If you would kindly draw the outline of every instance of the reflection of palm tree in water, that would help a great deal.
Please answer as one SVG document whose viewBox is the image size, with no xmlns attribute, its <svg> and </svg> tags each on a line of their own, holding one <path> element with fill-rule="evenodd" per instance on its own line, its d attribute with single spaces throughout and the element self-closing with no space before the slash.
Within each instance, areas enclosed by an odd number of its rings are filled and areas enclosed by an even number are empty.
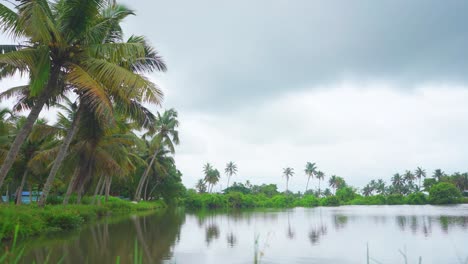
<svg viewBox="0 0 468 264">
<path fill-rule="evenodd" d="M 226 239 L 227 239 L 228 246 L 232 248 L 236 245 L 237 241 L 237 239 L 233 232 L 231 227 L 230 222 L 231 215 L 227 215 L 228 226 L 228 230 L 230 230 L 230 231 L 227 235 Z"/>
<path fill-rule="evenodd" d="M 319 242 L 321 236 L 323 236 L 327 234 L 327 227 L 323 222 L 322 214 L 322 210 L 323 209 L 319 208 L 320 222 L 319 226 L 317 226 L 310 231 L 309 234 L 309 239 L 313 246 Z"/>
<path fill-rule="evenodd" d="M 210 216 L 209 224 L 207 225 L 205 233 L 205 240 L 207 244 L 208 245 L 215 239 L 219 238 L 219 229 L 218 225 L 213 222 L 214 216 Z"/>
<path fill-rule="evenodd" d="M 287 237 L 290 239 L 294 239 L 295 235 L 295 234 L 291 227 L 290 220 L 290 214 L 289 209 L 287 213 L 288 220 L 288 224 Z"/>
<path fill-rule="evenodd" d="M 234 234 L 235 233 L 231 232 L 227 235 L 227 241 L 228 245 L 232 248 L 236 245 L 237 241 L 237 239 Z"/>
</svg>

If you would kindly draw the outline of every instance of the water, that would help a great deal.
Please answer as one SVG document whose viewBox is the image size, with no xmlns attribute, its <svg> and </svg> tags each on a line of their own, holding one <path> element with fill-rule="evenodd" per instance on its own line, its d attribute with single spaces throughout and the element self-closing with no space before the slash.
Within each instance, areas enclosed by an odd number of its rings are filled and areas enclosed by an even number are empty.
<svg viewBox="0 0 468 264">
<path fill-rule="evenodd" d="M 369 246 L 370 263 L 405 263 L 404 254 L 409 263 L 419 263 L 419 256 L 423 263 L 468 263 L 468 204 L 456 206 L 348 206 L 328 208 L 301 208 L 281 210 L 264 210 L 208 213 L 187 213 L 180 209 L 153 215 L 120 219 L 110 219 L 70 234 L 64 234 L 34 239 L 27 243 L 25 263 L 43 263 L 48 256 L 51 264 L 63 257 L 64 263 L 115 263 L 118 255 L 122 263 L 132 263 L 136 240 L 145 263 L 253 263 L 256 255 L 259 263 L 366 263 L 367 245 Z"/>
</svg>

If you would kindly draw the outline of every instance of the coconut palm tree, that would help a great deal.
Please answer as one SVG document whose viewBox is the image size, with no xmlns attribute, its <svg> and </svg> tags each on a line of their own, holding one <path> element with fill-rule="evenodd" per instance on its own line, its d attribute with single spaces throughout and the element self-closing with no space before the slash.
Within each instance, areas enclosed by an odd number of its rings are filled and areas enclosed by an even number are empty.
<svg viewBox="0 0 468 264">
<path fill-rule="evenodd" d="M 283 175 L 286 179 L 286 192 L 288 192 L 288 185 L 290 177 L 292 177 L 294 174 L 294 169 L 289 167 L 287 167 L 283 169 Z"/>
<path fill-rule="evenodd" d="M 316 174 L 316 178 L 317 178 L 319 182 L 318 189 L 318 194 L 320 198 L 320 192 L 321 194 L 320 188 L 320 184 L 321 180 L 323 180 L 325 176 L 325 175 L 322 171 L 318 171 Z"/>
<path fill-rule="evenodd" d="M 391 179 L 392 185 L 395 191 L 399 193 L 400 194 L 402 194 L 403 191 L 404 179 L 399 173 L 395 173 Z"/>
<path fill-rule="evenodd" d="M 378 179 L 376 183 L 376 185 L 375 189 L 379 195 L 380 193 L 382 196 L 385 192 L 385 183 L 382 179 Z"/>
<path fill-rule="evenodd" d="M 372 191 L 373 191 L 371 186 L 369 184 L 367 185 L 362 189 L 362 193 L 364 196 L 368 196 L 372 195 Z"/>
<path fill-rule="evenodd" d="M 199 179 L 195 187 L 199 193 L 205 193 L 207 190 L 207 188 L 204 180 L 203 179 Z"/>
<path fill-rule="evenodd" d="M 438 181 L 440 181 L 443 176 L 444 178 L 445 174 L 441 169 L 436 169 L 433 174 L 433 178 L 434 178 Z"/>
<path fill-rule="evenodd" d="M 338 189 L 339 181 L 338 176 L 334 175 L 332 175 L 329 180 L 329 186 L 334 189 L 334 192 L 336 192 L 337 187 Z"/>
<path fill-rule="evenodd" d="M 307 162 L 306 166 L 304 171 L 307 177 L 307 182 L 305 192 L 307 192 L 310 179 L 316 174 L 316 167 L 315 163 Z"/>
<path fill-rule="evenodd" d="M 136 190 L 134 200 L 138 202 L 141 198 L 141 194 L 145 183 L 148 177 L 149 172 L 157 156 L 159 151 L 163 151 L 166 147 L 173 155 L 175 152 L 175 145 L 179 145 L 179 134 L 177 129 L 179 125 L 178 116 L 178 112 L 174 109 L 170 109 L 165 111 L 162 115 L 159 112 L 157 115 L 156 127 L 156 131 L 150 131 L 155 134 L 152 141 L 152 148 L 153 154 L 147 168 L 140 179 L 139 183 Z"/>
<path fill-rule="evenodd" d="M 207 163 L 204 167 L 204 171 L 205 175 L 204 181 L 209 184 L 209 192 L 212 192 L 212 187 L 218 183 L 220 178 L 220 174 L 218 170 L 213 168 L 211 165 L 212 164 Z"/>
<path fill-rule="evenodd" d="M 230 161 L 231 162 L 227 163 L 225 170 L 225 174 L 229 177 L 228 178 L 227 188 L 229 188 L 229 184 L 230 178 L 232 175 L 236 175 L 237 173 L 237 166 L 234 162 Z"/>
<path fill-rule="evenodd" d="M 421 178 L 425 178 L 426 176 L 426 171 L 420 167 L 416 167 L 418 168 L 416 169 L 414 175 L 415 173 L 416 178 L 420 179 L 419 180 L 419 188 L 421 191 Z"/>
<path fill-rule="evenodd" d="M 410 170 L 406 170 L 406 171 L 403 177 L 404 177 L 405 182 L 409 184 L 412 184 L 413 182 L 416 178 L 416 177 Z"/>
<path fill-rule="evenodd" d="M 12 96 L 21 91 L 27 90 L 27 97 L 30 101 L 30 111 L 25 124 L 14 140 L 0 170 L 0 188 L 22 144 L 29 134 L 35 121 L 45 104 L 53 105 L 59 97 L 64 95 L 68 91 L 72 91 L 82 97 L 86 97 L 91 102 L 90 106 L 97 112 L 110 114 L 112 109 L 110 102 L 105 97 L 105 89 L 117 89 L 122 94 L 138 92 L 133 87 L 146 87 L 154 92 L 144 95 L 148 101 L 157 101 L 161 94 L 154 84 L 142 76 L 129 70 L 125 63 L 130 64 L 134 62 L 136 58 L 144 57 L 145 50 L 144 46 L 131 43 L 119 43 L 120 34 L 110 36 L 109 32 L 115 30 L 120 17 L 132 11 L 117 9 L 112 12 L 100 12 L 104 9 L 108 9 L 108 0 L 98 0 L 82 2 L 61 0 L 57 1 L 38 0 L 34 1 L 23 1 L 15 7 L 16 11 L 10 9 L 4 5 L 0 3 L 0 26 L 2 30 L 9 32 L 17 39 L 25 39 L 24 43 L 17 45 L 3 45 L 0 57 L 0 65 L 4 76 L 10 76 L 18 72 L 29 75 L 29 85 L 13 88 L 4 93 L 2 97 Z"/>
</svg>

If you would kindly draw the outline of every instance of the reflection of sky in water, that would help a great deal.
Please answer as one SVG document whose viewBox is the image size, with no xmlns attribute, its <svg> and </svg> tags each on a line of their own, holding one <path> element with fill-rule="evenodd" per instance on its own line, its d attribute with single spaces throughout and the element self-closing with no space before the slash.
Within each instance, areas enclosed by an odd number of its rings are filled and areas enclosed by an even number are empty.
<svg viewBox="0 0 468 264">
<path fill-rule="evenodd" d="M 122 264 L 132 263 L 135 241 L 145 263 L 214 263 L 253 263 L 256 252 L 262 263 L 366 263 L 366 251 L 368 243 L 371 258 L 383 263 L 405 263 L 399 251 L 407 252 L 408 263 L 417 263 L 420 255 L 423 264 L 434 263 L 468 263 L 468 227 L 468 205 L 456 206 L 352 206 L 321 208 L 300 208 L 283 210 L 239 211 L 209 213 L 184 214 L 183 209 L 142 217 L 124 218 L 120 220 L 113 218 L 69 234 L 60 234 L 27 240 L 26 246 L 26 257 L 22 263 L 42 263 L 49 256 L 49 263 L 55 263 L 65 255 L 63 264 L 86 263 L 115 263 L 116 257 L 120 255 Z"/>
<path fill-rule="evenodd" d="M 371 257 L 383 263 L 405 263 L 399 251 L 406 252 L 409 263 L 418 263 L 420 255 L 424 263 L 464 263 L 468 257 L 468 252 L 465 248 L 468 243 L 468 205 L 452 206 L 347 206 L 343 207 L 278 210 L 268 210 L 260 212 L 189 214 L 181 231 L 181 241 L 175 246 L 173 262 L 182 263 L 191 263 L 190 260 L 198 259 L 201 263 L 246 263 L 252 263 L 254 254 L 256 236 L 258 236 L 258 246 L 262 263 L 366 263 L 366 248 L 368 243 Z M 212 234 L 213 226 L 216 226 L 216 236 Z M 204 239 L 210 243 L 202 243 Z"/>
</svg>

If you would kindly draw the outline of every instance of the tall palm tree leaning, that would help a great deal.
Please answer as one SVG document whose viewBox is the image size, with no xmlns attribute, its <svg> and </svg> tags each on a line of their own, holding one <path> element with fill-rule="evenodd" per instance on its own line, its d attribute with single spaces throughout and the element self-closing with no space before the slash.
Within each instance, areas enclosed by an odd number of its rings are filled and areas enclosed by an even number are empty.
<svg viewBox="0 0 468 264">
<path fill-rule="evenodd" d="M 154 148 L 154 152 L 148 165 L 140 180 L 135 193 L 134 200 L 138 202 L 141 198 L 143 187 L 145 183 L 148 178 L 149 173 L 157 156 L 159 151 L 163 151 L 166 147 L 173 155 L 175 152 L 175 145 L 179 145 L 179 133 L 177 129 L 179 125 L 178 116 L 178 112 L 174 109 L 170 109 L 165 111 L 162 115 L 159 112 L 156 121 L 156 131 L 154 131 L 155 135 L 153 138 L 152 143 L 155 147 Z M 151 130 L 150 133 L 154 133 Z"/>
<path fill-rule="evenodd" d="M 283 169 L 283 175 L 286 179 L 286 192 L 288 192 L 288 185 L 290 177 L 292 177 L 294 175 L 294 171 L 293 168 L 288 167 Z"/>
<path fill-rule="evenodd" d="M 416 169 L 414 175 L 415 173 L 416 178 L 420 179 L 419 180 L 419 190 L 421 190 L 421 178 L 425 178 L 426 176 L 426 171 L 420 167 L 416 167 L 418 168 Z"/>
<path fill-rule="evenodd" d="M 306 166 L 304 171 L 307 177 L 308 177 L 305 192 L 307 192 L 308 191 L 308 187 L 310 179 L 316 174 L 316 167 L 315 163 L 307 162 Z"/>
<path fill-rule="evenodd" d="M 118 12 L 108 13 L 112 17 L 105 17 L 99 16 L 99 11 L 106 7 L 108 0 L 80 1 L 69 1 L 61 0 L 53 2 L 44 0 L 23 1 L 15 7 L 15 11 L 0 3 L 0 29 L 9 33 L 15 39 L 26 39 L 21 45 L 1 45 L 0 64 L 5 76 L 11 76 L 19 72 L 29 75 L 29 84 L 9 89 L 6 96 L 13 96 L 17 90 L 27 90 L 28 98 L 32 101 L 31 110 L 24 125 L 15 138 L 0 169 L 0 188 L 17 155 L 22 144 L 28 136 L 44 105 L 52 105 L 58 97 L 63 96 L 67 91 L 72 91 L 82 97 L 86 97 L 92 102 L 91 106 L 99 112 L 111 112 L 111 107 L 109 101 L 105 99 L 105 88 L 123 89 L 122 94 L 134 87 L 155 87 L 145 78 L 128 70 L 121 66 L 122 58 L 129 58 L 142 57 L 145 49 L 141 46 L 110 42 L 103 43 L 102 39 L 116 26 L 114 20 L 123 14 Z"/>
<path fill-rule="evenodd" d="M 316 174 L 316 178 L 317 178 L 319 182 L 318 189 L 318 195 L 320 198 L 321 193 L 320 186 L 320 181 L 324 179 L 325 175 L 322 171 L 318 171 Z"/>
<path fill-rule="evenodd" d="M 94 88 L 94 96 L 90 97 L 88 93 L 78 93 L 80 103 L 77 112 L 74 117 L 72 124 L 63 141 L 45 184 L 38 204 L 42 207 L 45 203 L 56 175 L 65 157 L 71 142 L 78 129 L 81 118 L 85 109 L 90 110 L 98 116 L 101 115 L 104 122 L 112 122 L 112 102 L 117 107 L 127 112 L 131 112 L 132 108 L 135 109 L 135 103 L 142 101 L 146 101 L 151 103 L 160 104 L 162 98 L 162 93 L 155 85 L 150 82 L 146 82 L 144 78 L 138 74 L 145 71 L 150 72 L 154 70 L 165 70 L 166 66 L 159 56 L 152 56 L 152 48 L 147 45 L 143 38 L 139 37 L 132 37 L 125 43 L 121 37 L 123 33 L 119 25 L 121 21 L 133 12 L 122 6 L 114 5 L 109 6 L 105 5 L 100 9 L 95 21 L 90 21 L 97 26 L 104 19 L 109 19 L 109 26 L 113 26 L 107 29 L 107 34 L 103 34 L 97 42 L 108 46 L 120 46 L 121 49 L 138 49 L 133 53 L 127 52 L 120 54 L 106 54 L 106 50 L 100 51 L 99 57 L 104 57 L 124 55 L 110 60 L 116 66 L 129 78 L 134 77 L 143 81 L 136 85 L 117 85 L 103 81 L 90 83 L 85 84 Z M 88 81 L 81 74 L 74 76 L 79 82 Z M 104 103 L 107 109 L 102 109 L 102 107 L 94 107 L 95 102 Z M 151 59 L 151 63 L 146 62 Z M 157 64 L 156 68 L 153 63 Z"/>
<path fill-rule="evenodd" d="M 225 170 L 225 173 L 228 177 L 227 188 L 229 188 L 230 177 L 237 174 L 237 166 L 234 162 L 230 161 L 231 162 L 227 163 Z"/>
</svg>

